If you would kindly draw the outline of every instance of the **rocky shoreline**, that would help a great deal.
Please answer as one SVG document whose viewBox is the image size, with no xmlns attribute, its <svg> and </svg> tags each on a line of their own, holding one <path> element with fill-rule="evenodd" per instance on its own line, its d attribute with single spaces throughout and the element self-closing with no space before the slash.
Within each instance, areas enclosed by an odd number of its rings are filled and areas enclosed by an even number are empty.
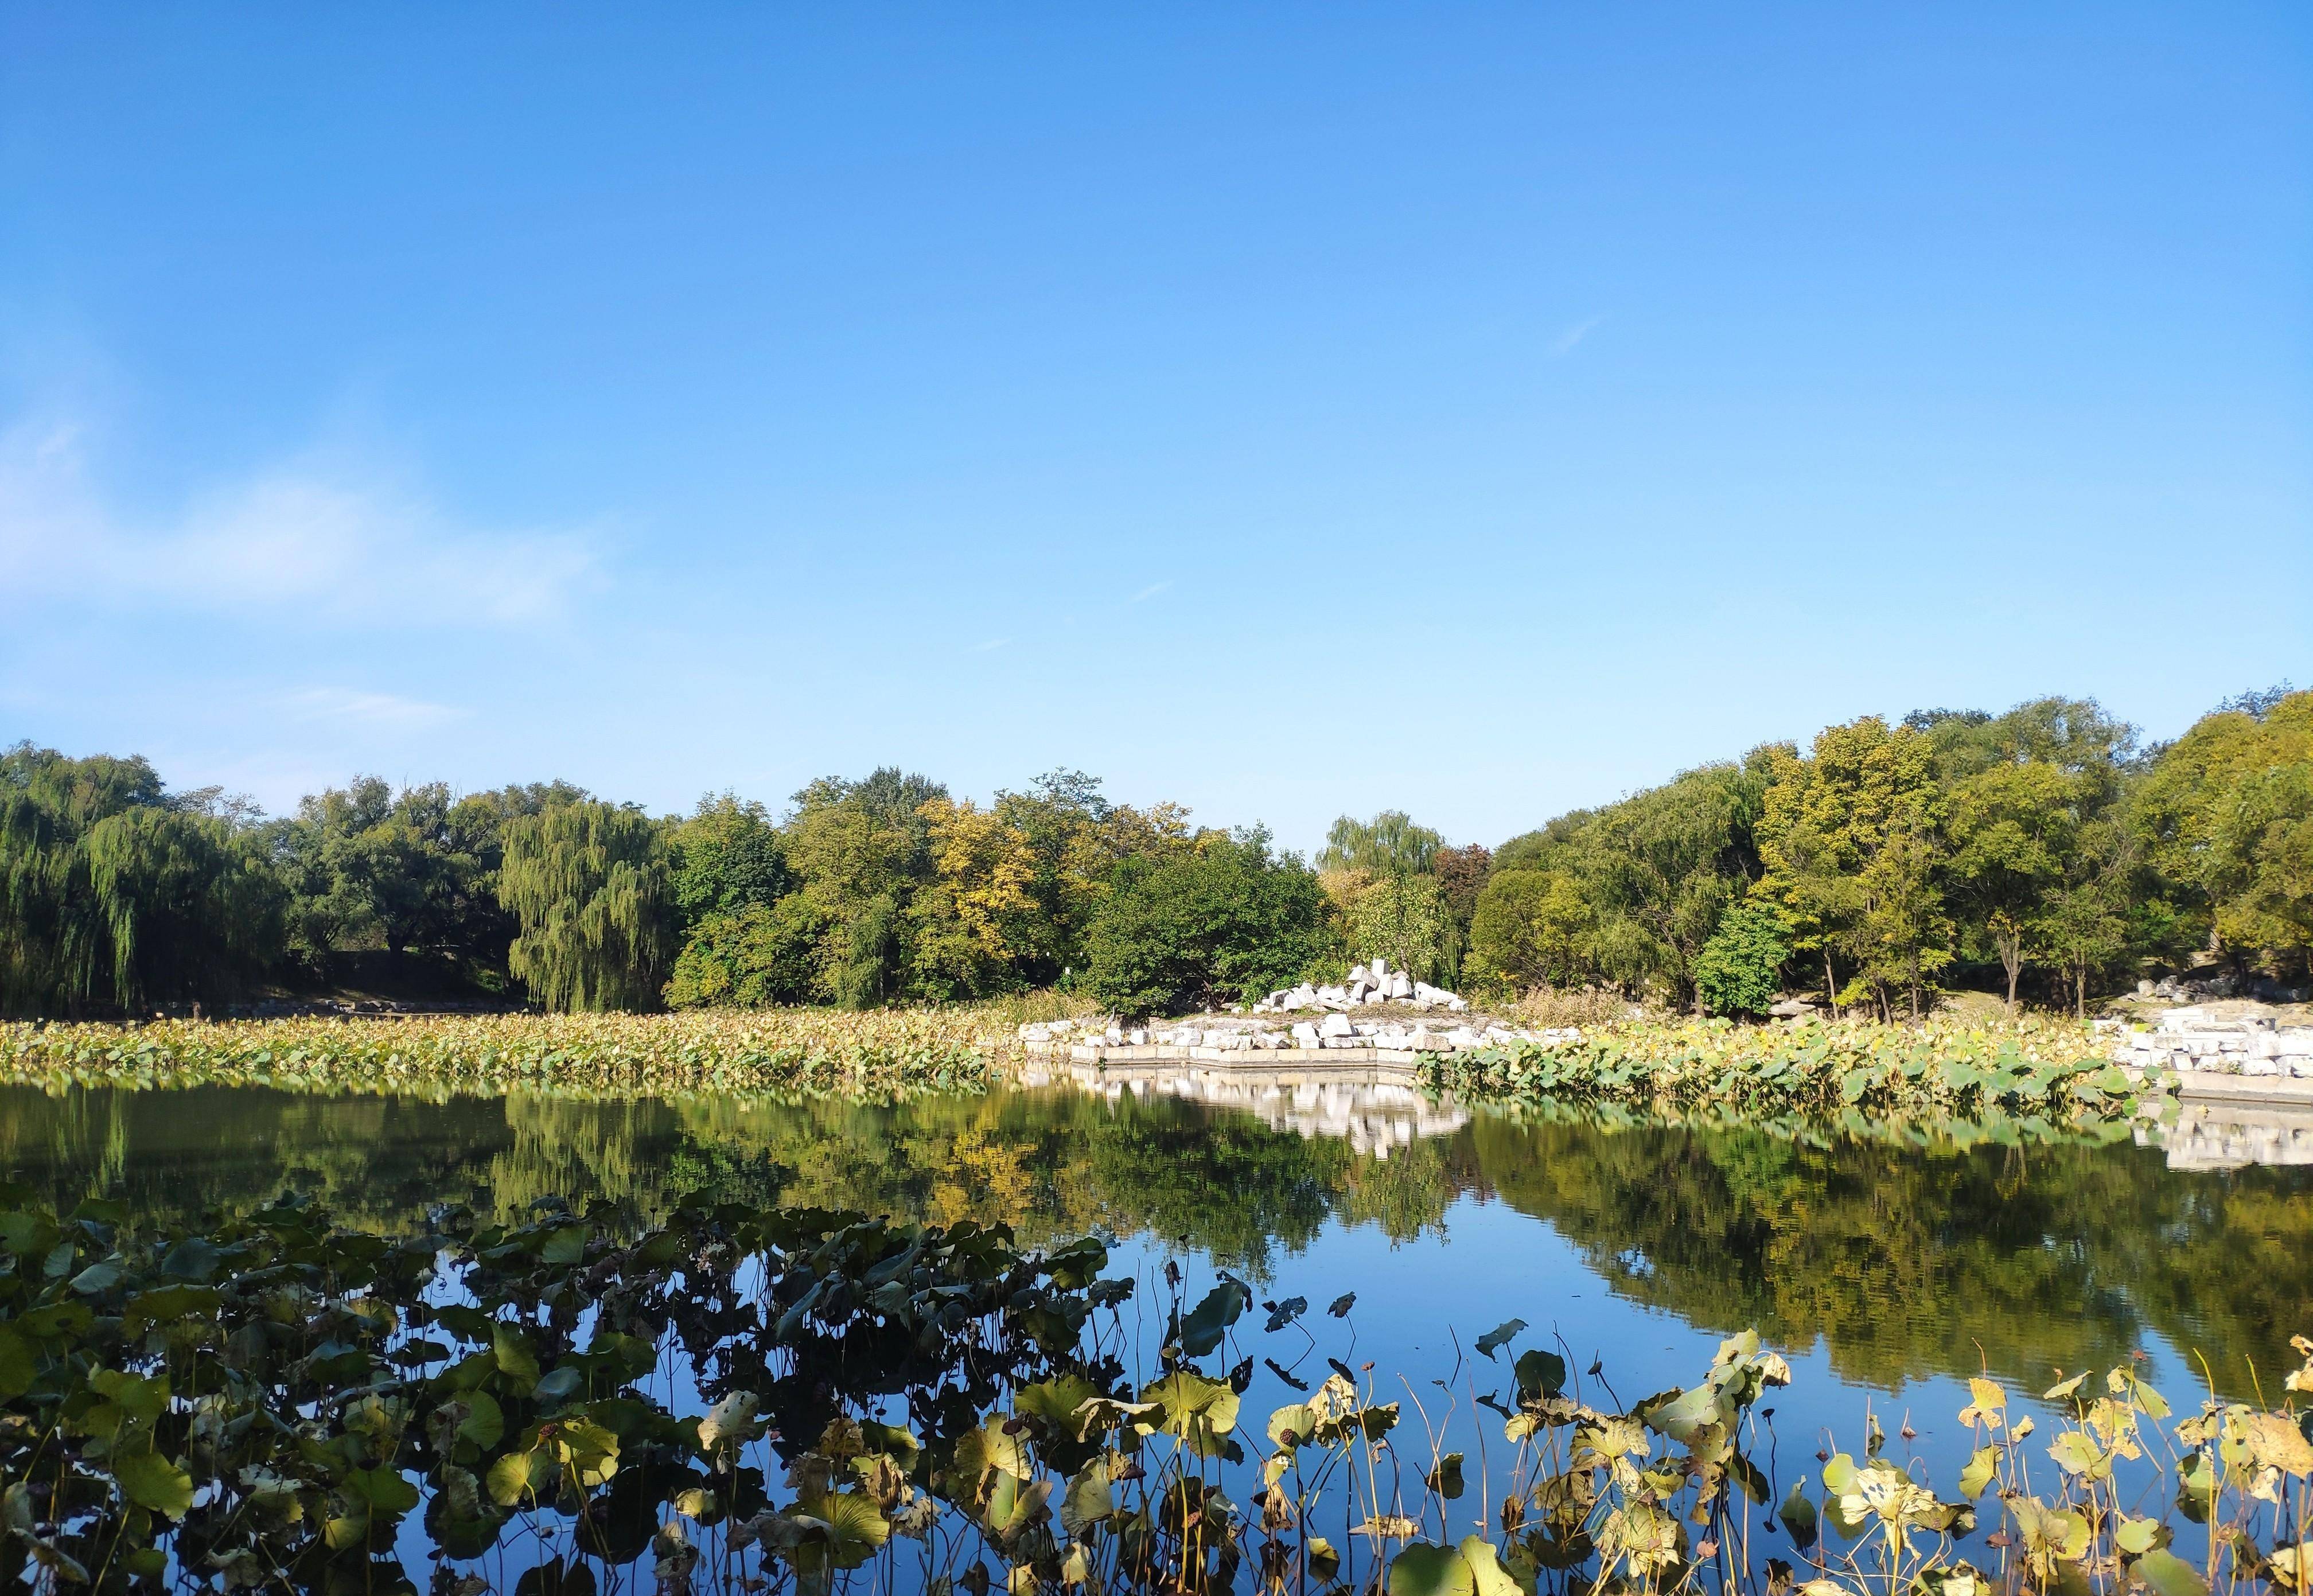
<svg viewBox="0 0 2313 1596">
<path fill-rule="evenodd" d="M 2157 1014 L 2148 1028 L 2128 1028 L 2126 1021 L 2099 1020 L 2098 1027 L 2114 1034 L 2113 1059 L 2134 1069 L 2166 1069 L 2188 1073 L 2238 1076 L 2246 1080 L 2313 1081 L 2313 1025 L 2289 1024 L 2282 1014 L 2257 1003 L 2175 1007 Z"/>
</svg>

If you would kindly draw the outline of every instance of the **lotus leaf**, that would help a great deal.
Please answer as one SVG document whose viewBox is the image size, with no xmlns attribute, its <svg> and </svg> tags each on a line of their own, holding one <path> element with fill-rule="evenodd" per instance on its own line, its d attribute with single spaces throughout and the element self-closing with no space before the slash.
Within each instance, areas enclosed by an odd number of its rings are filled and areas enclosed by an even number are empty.
<svg viewBox="0 0 2313 1596">
<path fill-rule="evenodd" d="M 1498 1350 L 1507 1345 L 1519 1334 L 1526 1328 L 1526 1322 L 1521 1318 L 1511 1318 L 1478 1338 L 1474 1344 L 1475 1350 L 1490 1360 L 1493 1359 Z"/>
<path fill-rule="evenodd" d="M 1386 1585 L 1387 1596 L 1520 1596 L 1517 1583 L 1501 1565 L 1494 1548 L 1481 1537 L 1473 1535 L 1455 1548 L 1418 1543 L 1403 1548 L 1391 1561 Z"/>
</svg>

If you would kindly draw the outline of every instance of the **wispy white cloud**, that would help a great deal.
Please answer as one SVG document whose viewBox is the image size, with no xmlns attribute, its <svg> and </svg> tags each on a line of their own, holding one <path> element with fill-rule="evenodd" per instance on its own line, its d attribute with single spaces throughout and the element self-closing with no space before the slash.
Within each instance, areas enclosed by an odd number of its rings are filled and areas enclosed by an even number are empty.
<svg viewBox="0 0 2313 1596">
<path fill-rule="evenodd" d="M 601 578 L 590 540 L 569 531 L 506 531 L 460 526 L 418 492 L 341 454 L 287 460 L 210 490 L 172 514 L 142 520 L 116 511 L 101 492 L 89 463 L 84 429 L 71 423 L 25 423 L 0 434 L 0 586 L 66 604 L 261 613 L 325 622 L 515 625 L 552 616 Z"/>
<path fill-rule="evenodd" d="M 1561 358 L 1570 354 L 1586 337 L 1607 318 L 1603 314 L 1589 317 L 1564 330 L 1551 344 L 1549 352 L 1552 358 Z"/>
<path fill-rule="evenodd" d="M 1174 584 L 1170 578 L 1155 583 L 1145 587 L 1132 596 L 1129 603 L 1139 604 L 1171 588 Z"/>
<path fill-rule="evenodd" d="M 1000 649 L 1009 645 L 1013 639 L 1008 637 L 984 640 L 974 646 L 971 651 L 976 653 L 987 653 Z"/>
<path fill-rule="evenodd" d="M 435 725 L 462 717 L 469 711 L 459 708 L 420 701 L 389 692 L 351 691 L 339 688 L 314 687 L 283 695 L 277 702 L 281 714 L 300 721 L 343 721 L 367 725 L 415 728 Z"/>
</svg>

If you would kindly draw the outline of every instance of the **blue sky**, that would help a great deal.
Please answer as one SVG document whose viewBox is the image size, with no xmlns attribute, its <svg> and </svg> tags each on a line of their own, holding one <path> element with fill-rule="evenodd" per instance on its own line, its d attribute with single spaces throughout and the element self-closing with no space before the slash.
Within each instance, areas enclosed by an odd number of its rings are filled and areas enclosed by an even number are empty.
<svg viewBox="0 0 2313 1596">
<path fill-rule="evenodd" d="M 979 797 L 1060 764 L 1308 847 L 1335 813 L 1403 807 L 1456 839 L 1495 842 L 1555 813 L 1852 715 L 2089 693 L 2159 737 L 2229 692 L 2313 675 L 2313 9 L 2108 6 L 177 7 L 0 5 L 0 738 L 150 755 L 173 782 L 246 789 L 274 809 L 357 771 L 475 787 L 558 775 L 666 810 L 726 785 L 777 804 L 810 777 L 900 763 Z"/>
</svg>

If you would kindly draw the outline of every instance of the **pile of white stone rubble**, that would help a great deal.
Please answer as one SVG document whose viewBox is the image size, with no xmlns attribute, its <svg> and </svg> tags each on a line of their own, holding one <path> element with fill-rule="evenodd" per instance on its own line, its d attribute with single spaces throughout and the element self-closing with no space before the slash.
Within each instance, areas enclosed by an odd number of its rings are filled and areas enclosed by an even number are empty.
<svg viewBox="0 0 2313 1596">
<path fill-rule="evenodd" d="M 2244 1012 L 2224 1017 L 2202 1007 L 2179 1007 L 2161 1012 L 2150 1030 L 2123 1032 L 2117 1036 L 2112 1056 L 2125 1066 L 2152 1066 L 2253 1077 L 2313 1080 L 2313 1026 L 2282 1026 L 2273 1015 Z"/>
<path fill-rule="evenodd" d="M 1275 992 L 1253 1004 L 1253 1012 L 1284 1012 L 1321 1009 L 1342 1010 L 1372 1004 L 1399 1002 L 1420 1010 L 1440 1009 L 1456 1013 L 1466 1012 L 1470 1004 L 1456 993 L 1412 979 L 1403 971 L 1390 971 L 1385 958 L 1377 956 L 1368 963 L 1353 966 L 1344 984 L 1316 986 L 1306 983 Z"/>
</svg>

